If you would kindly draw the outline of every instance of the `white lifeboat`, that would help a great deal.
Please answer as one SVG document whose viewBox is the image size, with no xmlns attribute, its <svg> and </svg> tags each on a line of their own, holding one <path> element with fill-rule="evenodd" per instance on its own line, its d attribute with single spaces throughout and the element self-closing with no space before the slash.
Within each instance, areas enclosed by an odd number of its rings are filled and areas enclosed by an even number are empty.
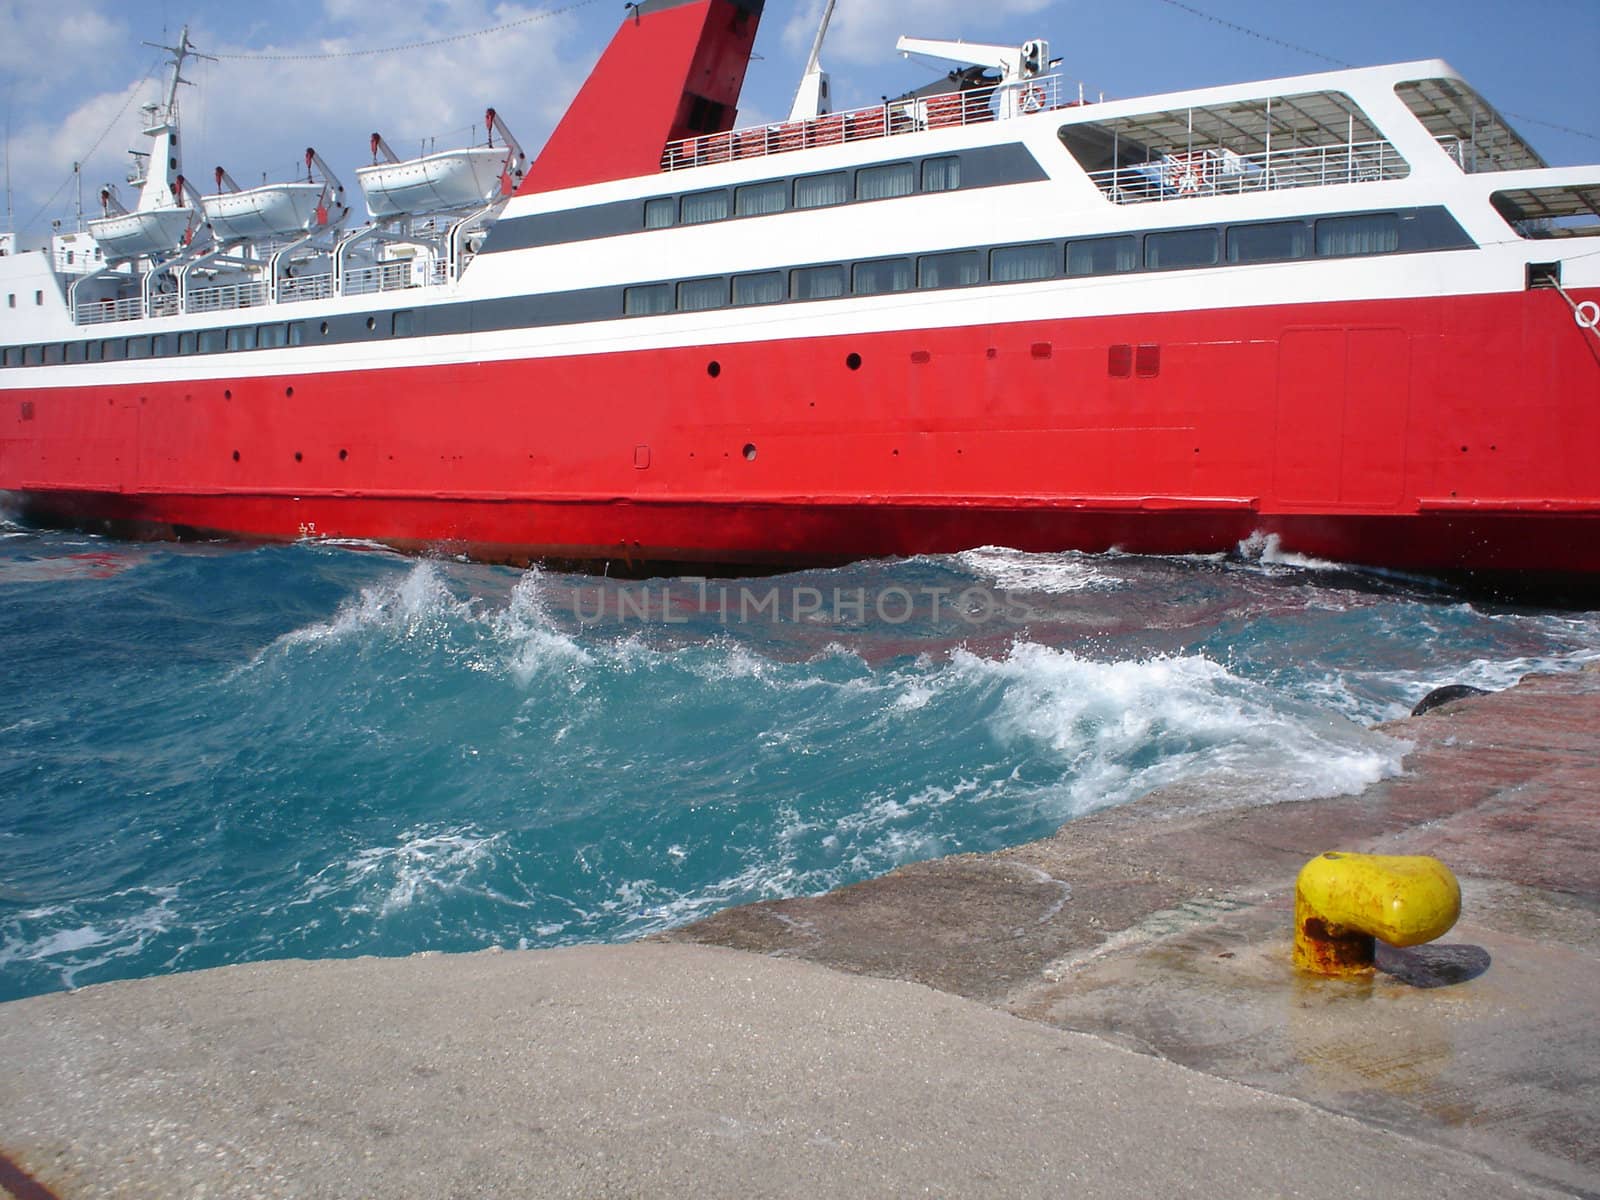
<svg viewBox="0 0 1600 1200">
<path fill-rule="evenodd" d="M 370 137 L 374 164 L 356 170 L 371 215 L 377 219 L 483 205 L 501 194 L 508 194 L 521 179 L 526 161 L 517 143 L 491 107 L 484 116 L 490 132 L 489 145 L 438 152 L 400 161 L 377 132 Z M 501 132 L 505 145 L 493 145 L 493 133 Z"/>
<path fill-rule="evenodd" d="M 323 219 L 319 223 L 318 215 L 324 187 L 317 183 L 287 183 L 265 185 L 235 192 L 204 196 L 200 202 L 206 220 L 220 241 L 268 238 L 301 232 L 326 221 L 326 210 L 322 209 Z"/>
<path fill-rule="evenodd" d="M 107 259 L 133 258 L 174 251 L 184 243 L 194 214 L 189 207 L 168 207 L 113 214 L 87 222 L 89 232 L 103 250 Z"/>
<path fill-rule="evenodd" d="M 217 185 L 229 189 L 199 199 L 206 220 L 219 241 L 255 240 L 296 235 L 323 227 L 343 219 L 342 189 L 313 147 L 306 150 L 307 178 L 302 181 L 267 184 L 241 190 L 220 165 L 215 170 Z M 312 178 L 313 166 L 323 171 L 321 182 Z"/>
</svg>

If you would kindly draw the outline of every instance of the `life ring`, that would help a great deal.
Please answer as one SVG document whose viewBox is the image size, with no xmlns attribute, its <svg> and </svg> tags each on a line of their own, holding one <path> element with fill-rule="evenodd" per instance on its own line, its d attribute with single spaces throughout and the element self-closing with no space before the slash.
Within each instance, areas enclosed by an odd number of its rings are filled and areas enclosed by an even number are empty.
<svg viewBox="0 0 1600 1200">
<path fill-rule="evenodd" d="M 1042 110 L 1046 104 L 1046 96 L 1043 88 L 1036 85 L 1030 85 L 1023 90 L 1021 98 L 1021 108 L 1026 113 L 1036 113 Z"/>
<path fill-rule="evenodd" d="M 1580 328 L 1593 329 L 1600 325 L 1600 304 L 1593 301 L 1583 301 L 1575 306 L 1574 314 L 1576 322 Z"/>
</svg>

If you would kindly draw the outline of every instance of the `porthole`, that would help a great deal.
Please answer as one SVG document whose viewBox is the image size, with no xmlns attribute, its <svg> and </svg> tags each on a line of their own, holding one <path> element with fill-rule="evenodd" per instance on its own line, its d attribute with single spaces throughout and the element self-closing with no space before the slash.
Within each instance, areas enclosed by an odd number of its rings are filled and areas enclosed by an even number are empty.
<svg viewBox="0 0 1600 1200">
<path fill-rule="evenodd" d="M 341 462 L 348 460 L 349 453 L 347 449 L 341 448 L 338 457 Z"/>
<path fill-rule="evenodd" d="M 236 448 L 232 453 L 232 461 L 236 463 L 240 461 L 241 456 L 239 451 Z"/>
<path fill-rule="evenodd" d="M 757 447 L 752 443 L 747 443 L 743 448 L 743 457 L 748 461 L 754 461 L 757 456 Z"/>
<path fill-rule="evenodd" d="M 330 327 L 328 321 L 322 321 L 320 324 L 320 333 L 325 336 L 329 334 Z"/>
<path fill-rule="evenodd" d="M 232 394 L 231 389 L 225 389 L 224 394 L 224 400 L 232 400 Z"/>
<path fill-rule="evenodd" d="M 862 364 L 862 359 L 860 354 L 853 352 L 846 357 L 845 363 L 848 369 L 852 371 L 858 370 Z"/>
<path fill-rule="evenodd" d="M 298 463 L 303 461 L 303 453 L 297 450 L 294 454 L 294 460 Z"/>
<path fill-rule="evenodd" d="M 369 316 L 366 320 L 366 328 L 370 331 L 374 331 L 376 328 L 376 321 L 375 317 Z"/>
<path fill-rule="evenodd" d="M 294 396 L 294 389 L 292 385 L 285 388 L 285 398 L 291 398 Z"/>
<path fill-rule="evenodd" d="M 706 369 L 708 375 L 712 378 L 716 378 L 720 376 L 722 368 L 719 362 L 714 360 L 709 362 Z"/>
</svg>

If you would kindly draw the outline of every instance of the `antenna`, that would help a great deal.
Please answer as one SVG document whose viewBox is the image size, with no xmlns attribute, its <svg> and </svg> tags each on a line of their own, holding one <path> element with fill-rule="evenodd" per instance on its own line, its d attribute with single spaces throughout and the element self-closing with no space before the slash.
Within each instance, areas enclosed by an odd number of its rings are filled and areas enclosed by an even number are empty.
<svg viewBox="0 0 1600 1200">
<path fill-rule="evenodd" d="M 13 203 L 10 144 L 12 108 L 12 99 L 14 87 L 13 83 L 8 85 L 6 99 L 5 136 L 4 152 L 5 156 L 5 232 L 14 232 L 13 219 Z"/>
</svg>

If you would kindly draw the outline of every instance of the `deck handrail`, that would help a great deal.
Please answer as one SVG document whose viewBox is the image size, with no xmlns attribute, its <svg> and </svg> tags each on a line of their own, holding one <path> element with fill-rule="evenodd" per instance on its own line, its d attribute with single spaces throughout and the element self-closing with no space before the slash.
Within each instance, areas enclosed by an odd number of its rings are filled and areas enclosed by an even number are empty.
<svg viewBox="0 0 1600 1200">
<path fill-rule="evenodd" d="M 664 148 L 660 168 L 669 172 L 702 166 L 763 157 L 795 150 L 863 141 L 940 128 L 985 123 L 1076 105 L 1077 101 L 1063 102 L 1063 76 L 1048 75 L 1008 84 L 991 85 L 914 99 L 902 99 L 804 120 L 747 127 L 672 141 Z"/>
</svg>

